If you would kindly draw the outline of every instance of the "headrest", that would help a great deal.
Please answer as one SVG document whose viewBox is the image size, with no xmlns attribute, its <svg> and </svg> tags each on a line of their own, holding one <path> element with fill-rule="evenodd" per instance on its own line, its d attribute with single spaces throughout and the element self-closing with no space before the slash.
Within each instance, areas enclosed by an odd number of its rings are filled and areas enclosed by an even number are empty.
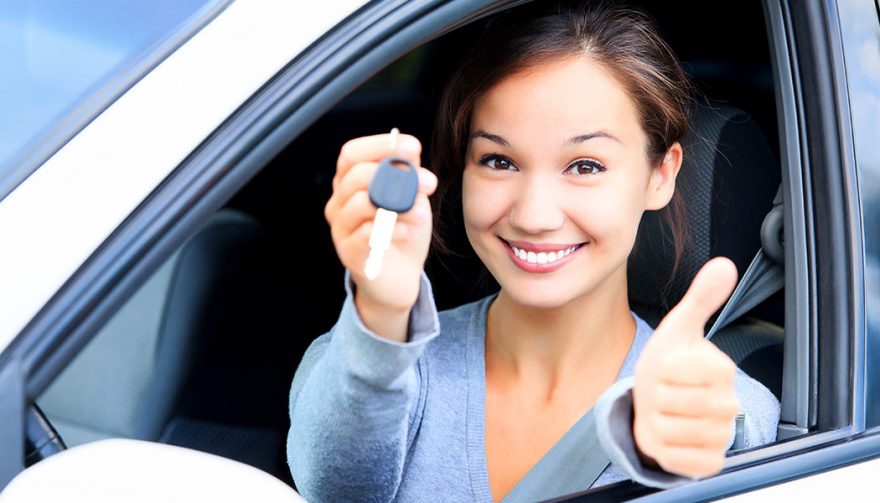
<svg viewBox="0 0 880 503">
<path fill-rule="evenodd" d="M 650 323 L 655 326 L 667 310 L 678 303 L 698 270 L 706 261 L 715 256 L 725 256 L 733 260 L 742 276 L 760 246 L 760 228 L 764 217 L 770 210 L 780 182 L 781 170 L 764 135 L 756 123 L 744 111 L 725 105 L 699 106 L 691 118 L 690 132 L 683 140 L 683 163 L 676 182 L 676 190 L 683 198 L 690 242 L 673 276 L 675 255 L 672 237 L 659 211 L 646 212 L 640 225 L 638 237 L 628 264 L 629 292 L 632 309 Z"/>
</svg>

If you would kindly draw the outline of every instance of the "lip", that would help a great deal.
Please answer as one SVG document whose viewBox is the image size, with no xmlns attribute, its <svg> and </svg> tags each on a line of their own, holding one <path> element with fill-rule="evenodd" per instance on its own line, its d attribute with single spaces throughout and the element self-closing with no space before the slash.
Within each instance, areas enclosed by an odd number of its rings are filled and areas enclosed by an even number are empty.
<svg viewBox="0 0 880 503">
<path fill-rule="evenodd" d="M 526 272 L 539 273 L 548 273 L 558 270 L 572 260 L 588 242 L 584 243 L 561 244 L 551 243 L 533 243 L 522 241 L 508 241 L 498 237 L 501 241 L 515 265 Z M 513 251 L 512 246 L 529 251 L 537 252 L 542 252 L 562 250 L 574 246 L 578 246 L 578 248 L 563 258 L 551 263 L 542 264 L 525 261 L 519 258 Z"/>
</svg>

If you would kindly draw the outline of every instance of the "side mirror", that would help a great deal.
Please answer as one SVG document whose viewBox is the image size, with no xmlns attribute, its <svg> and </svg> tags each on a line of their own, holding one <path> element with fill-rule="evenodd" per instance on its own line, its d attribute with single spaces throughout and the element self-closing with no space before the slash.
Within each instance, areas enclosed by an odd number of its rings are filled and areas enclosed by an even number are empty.
<svg viewBox="0 0 880 503">
<path fill-rule="evenodd" d="M 19 473 L 0 494 L 0 503 L 52 501 L 102 503 L 107 502 L 175 502 L 210 501 L 214 503 L 250 501 L 296 503 L 305 502 L 292 488 L 269 474 L 248 465 L 218 456 L 176 446 L 129 439 L 109 439 L 78 446 L 51 456 Z"/>
</svg>

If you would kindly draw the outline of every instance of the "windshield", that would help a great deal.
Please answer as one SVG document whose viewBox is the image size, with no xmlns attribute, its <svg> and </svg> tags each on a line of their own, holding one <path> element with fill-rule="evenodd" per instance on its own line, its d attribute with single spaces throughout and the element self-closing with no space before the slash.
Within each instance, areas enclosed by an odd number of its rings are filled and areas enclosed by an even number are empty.
<svg viewBox="0 0 880 503">
<path fill-rule="evenodd" d="M 35 155 L 35 151 L 50 149 L 49 154 L 111 102 L 114 97 L 127 86 L 140 70 L 139 64 L 163 58 L 174 48 L 161 45 L 187 31 L 222 0 L 133 0 L 108 2 L 103 0 L 30 0 L 0 2 L 0 153 L 0 199 L 11 178 L 23 178 L 23 172 L 16 177 L 12 171 L 29 171 L 29 164 L 40 163 L 47 152 Z"/>
</svg>

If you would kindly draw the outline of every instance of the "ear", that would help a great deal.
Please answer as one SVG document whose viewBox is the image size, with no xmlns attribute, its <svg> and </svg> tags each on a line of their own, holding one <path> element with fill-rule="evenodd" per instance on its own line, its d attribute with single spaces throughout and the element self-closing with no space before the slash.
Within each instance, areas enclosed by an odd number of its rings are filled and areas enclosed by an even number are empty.
<svg viewBox="0 0 880 503">
<path fill-rule="evenodd" d="M 652 168 L 646 195 L 646 210 L 657 210 L 661 209 L 667 205 L 673 196 L 675 189 L 675 182 L 681 166 L 683 157 L 683 153 L 681 145 L 677 142 L 670 147 L 659 166 Z"/>
</svg>

